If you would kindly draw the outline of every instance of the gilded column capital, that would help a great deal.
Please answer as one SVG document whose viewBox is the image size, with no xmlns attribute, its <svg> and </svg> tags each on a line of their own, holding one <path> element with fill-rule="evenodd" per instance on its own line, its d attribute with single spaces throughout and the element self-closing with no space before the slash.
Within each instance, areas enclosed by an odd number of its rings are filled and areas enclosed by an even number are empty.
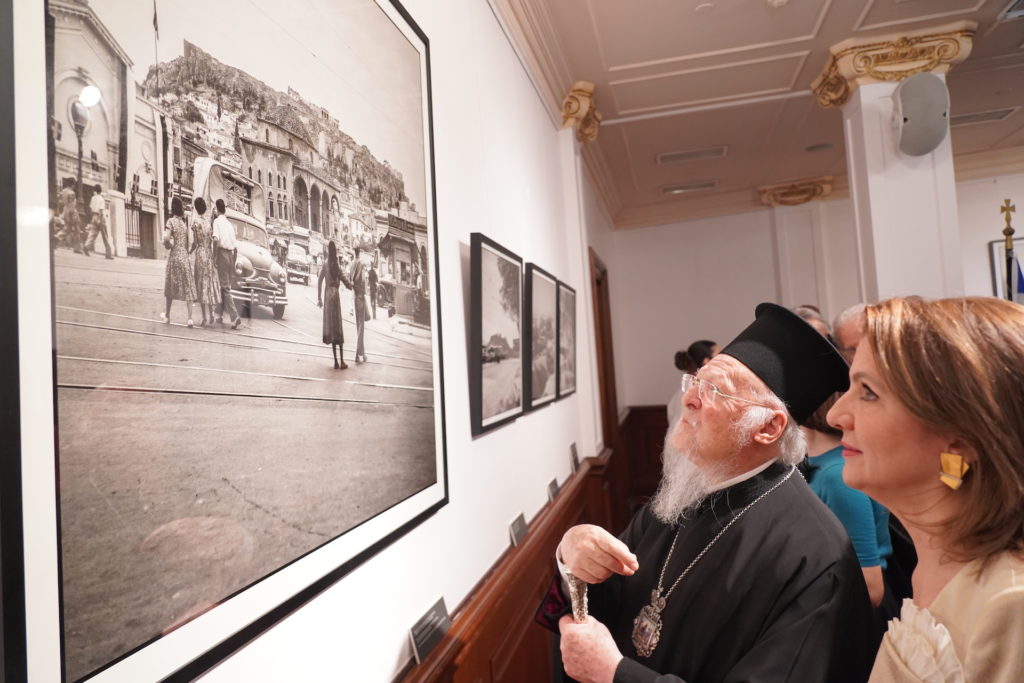
<svg viewBox="0 0 1024 683">
<path fill-rule="evenodd" d="M 958 21 L 911 34 L 893 34 L 866 39 L 848 39 L 830 47 L 831 55 L 821 74 L 811 85 L 821 107 L 827 108 L 844 106 L 857 86 L 869 83 L 898 81 L 921 72 L 946 73 L 954 65 L 964 61 L 970 54 L 977 23 L 970 21 Z"/>
<path fill-rule="evenodd" d="M 828 196 L 832 190 L 832 176 L 823 176 L 764 186 L 757 189 L 761 204 L 772 207 L 785 206 L 794 206 Z"/>
<path fill-rule="evenodd" d="M 602 118 L 601 114 L 597 111 L 593 96 L 594 90 L 594 84 L 586 81 L 577 81 L 563 100 L 562 106 L 563 128 L 571 126 L 576 129 L 577 138 L 582 142 L 591 142 L 596 139 Z"/>
</svg>

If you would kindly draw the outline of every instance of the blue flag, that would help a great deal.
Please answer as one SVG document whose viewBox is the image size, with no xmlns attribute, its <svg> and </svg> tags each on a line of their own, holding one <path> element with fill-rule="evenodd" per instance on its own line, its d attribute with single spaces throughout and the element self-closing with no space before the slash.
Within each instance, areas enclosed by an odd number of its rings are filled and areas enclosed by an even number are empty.
<svg viewBox="0 0 1024 683">
<path fill-rule="evenodd" d="M 1012 301 L 1024 304 L 1024 272 L 1021 267 L 1019 260 L 1014 255 L 1014 267 L 1012 281 Z"/>
</svg>

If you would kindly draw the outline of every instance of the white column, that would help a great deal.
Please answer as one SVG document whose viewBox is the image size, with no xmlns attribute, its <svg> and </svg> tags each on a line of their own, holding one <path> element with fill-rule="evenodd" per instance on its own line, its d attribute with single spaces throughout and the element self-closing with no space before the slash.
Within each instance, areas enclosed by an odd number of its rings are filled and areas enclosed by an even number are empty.
<svg viewBox="0 0 1024 683">
<path fill-rule="evenodd" d="M 928 297 L 957 296 L 964 292 L 952 150 L 949 136 L 930 154 L 918 157 L 902 154 L 897 147 L 897 130 L 891 123 L 893 107 L 892 95 L 899 83 L 879 82 L 859 86 L 843 108 L 849 182 L 857 236 L 862 300 L 873 301 L 892 296 L 916 294 Z"/>
<path fill-rule="evenodd" d="M 771 209 L 771 220 L 776 266 L 776 292 L 773 300 L 787 307 L 809 304 L 819 307 L 827 318 L 834 313 L 828 310 L 828 293 L 827 274 L 824 269 L 825 259 L 821 233 L 823 225 L 820 202 L 811 202 L 796 206 L 781 206 Z"/>
<path fill-rule="evenodd" d="M 946 72 L 969 57 L 977 25 L 969 20 L 919 29 L 911 33 L 848 39 L 830 47 L 831 57 L 812 87 L 822 107 L 842 107 L 850 192 L 854 216 L 861 301 L 872 301 L 892 296 L 916 294 L 931 298 L 963 294 L 964 286 L 962 270 L 952 150 L 948 134 L 934 151 L 922 156 L 909 156 L 897 150 L 898 129 L 893 122 L 893 95 L 902 79 L 927 71 L 943 79 Z"/>
</svg>

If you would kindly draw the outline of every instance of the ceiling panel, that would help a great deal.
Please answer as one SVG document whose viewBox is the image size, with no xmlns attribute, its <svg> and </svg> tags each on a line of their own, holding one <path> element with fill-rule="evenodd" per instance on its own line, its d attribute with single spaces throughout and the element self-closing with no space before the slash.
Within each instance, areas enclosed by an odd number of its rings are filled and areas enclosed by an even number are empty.
<svg viewBox="0 0 1024 683">
<path fill-rule="evenodd" d="M 748 49 L 755 46 L 790 44 L 813 37 L 833 0 L 805 0 L 775 9 L 764 0 L 643 0 L 625 2 L 621 0 L 587 0 L 604 66 L 610 71 L 618 71 L 657 62 L 669 62 Z M 711 7 L 706 11 L 696 10 L 701 5 Z"/>
<path fill-rule="evenodd" d="M 854 27 L 854 31 L 900 30 L 911 24 L 919 24 L 925 22 L 950 21 L 962 18 L 964 15 L 977 11 L 987 0 L 869 0 L 863 13 Z"/>
<path fill-rule="evenodd" d="M 766 142 L 759 125 L 764 122 L 770 124 L 778 119 L 785 105 L 780 102 L 769 102 L 729 111 L 725 116 L 721 111 L 694 112 L 681 118 L 665 119 L 616 126 L 622 129 L 636 171 L 635 175 L 638 185 L 635 192 L 627 196 L 644 203 L 663 199 L 660 188 L 667 185 L 714 178 L 719 180 L 719 191 L 748 187 L 759 174 L 757 161 L 763 151 Z M 657 165 L 656 158 L 658 154 L 692 150 L 721 144 L 728 140 L 728 152 L 724 158 L 692 160 L 674 164 Z"/>
<path fill-rule="evenodd" d="M 493 3 L 531 4 L 530 16 L 550 19 L 549 41 L 537 53 L 563 75 L 554 92 L 579 79 L 595 83 L 597 106 L 605 121 L 586 163 L 596 177 L 615 186 L 602 192 L 616 226 L 627 227 L 756 209 L 756 187 L 807 177 L 834 175 L 837 189 L 845 186 L 846 165 L 842 109 L 821 109 L 808 88 L 829 60 L 831 46 L 850 38 L 867 39 L 942 26 L 958 20 L 970 20 L 978 26 L 969 58 L 948 74 L 952 115 L 1021 106 L 1007 120 L 955 128 L 951 133 L 954 156 L 965 156 L 958 172 L 981 178 L 988 167 L 1005 174 L 1024 168 L 1024 20 L 996 21 L 1010 0 L 771 0 L 721 0 L 488 0 Z M 716 146 L 728 145 L 728 156 L 658 167 L 655 155 Z M 659 189 L 667 185 L 718 178 L 720 186 L 710 191 L 666 198 Z M 822 151 L 808 151 L 814 145 L 827 145 Z"/>
<path fill-rule="evenodd" d="M 998 149 L 998 145 L 1019 128 L 1024 117 L 1019 110 L 1001 122 L 983 123 L 953 127 L 950 132 L 954 152 L 958 154 L 965 154 L 992 149 Z"/>
<path fill-rule="evenodd" d="M 802 52 L 754 61 L 731 63 L 710 67 L 672 72 L 655 77 L 610 81 L 610 89 L 615 109 L 622 115 L 626 115 L 663 109 L 740 98 L 755 95 L 790 91 L 808 55 Z"/>
</svg>

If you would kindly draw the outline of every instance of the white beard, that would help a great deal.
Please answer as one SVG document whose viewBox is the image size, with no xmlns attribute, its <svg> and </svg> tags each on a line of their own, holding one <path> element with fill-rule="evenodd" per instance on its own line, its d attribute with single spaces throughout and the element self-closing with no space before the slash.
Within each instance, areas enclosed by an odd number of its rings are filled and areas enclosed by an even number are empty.
<svg viewBox="0 0 1024 683">
<path fill-rule="evenodd" d="M 726 461 L 713 467 L 703 467 L 695 463 L 692 451 L 699 450 L 699 444 L 693 444 L 685 451 L 678 450 L 673 443 L 676 431 L 685 420 L 692 428 L 694 426 L 688 410 L 684 410 L 684 415 L 678 423 L 670 426 L 666 437 L 662 455 L 663 465 L 663 474 L 657 490 L 650 502 L 650 508 L 655 517 L 665 524 L 675 525 L 688 516 L 712 491 L 716 484 L 726 479 L 724 472 L 728 470 L 730 463 Z"/>
</svg>

